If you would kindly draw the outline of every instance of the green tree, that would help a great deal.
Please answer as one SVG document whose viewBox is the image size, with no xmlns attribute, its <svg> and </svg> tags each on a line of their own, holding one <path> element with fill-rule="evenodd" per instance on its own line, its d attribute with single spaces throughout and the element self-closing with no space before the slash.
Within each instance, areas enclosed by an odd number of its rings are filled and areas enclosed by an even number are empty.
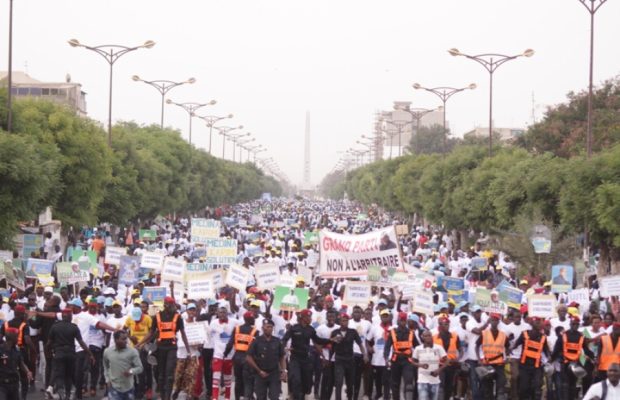
<svg viewBox="0 0 620 400">
<path fill-rule="evenodd" d="M 435 124 L 429 127 L 425 126 L 421 126 L 419 132 L 415 132 L 411 137 L 409 144 L 406 148 L 407 152 L 414 154 L 432 154 L 437 153 L 450 152 L 460 141 L 459 139 L 451 137 L 451 133 L 449 128 L 446 129 L 446 147 L 444 150 L 444 130 L 442 125 Z"/>
</svg>

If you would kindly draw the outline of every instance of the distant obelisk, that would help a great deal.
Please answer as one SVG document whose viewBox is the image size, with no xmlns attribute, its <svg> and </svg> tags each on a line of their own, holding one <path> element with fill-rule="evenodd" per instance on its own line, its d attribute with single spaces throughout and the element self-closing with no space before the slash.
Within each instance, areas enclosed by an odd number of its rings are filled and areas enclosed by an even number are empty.
<svg viewBox="0 0 620 400">
<path fill-rule="evenodd" d="M 306 113 L 305 130 L 304 153 L 304 161 L 303 182 L 302 186 L 303 190 L 311 190 L 311 174 L 310 141 L 310 113 L 308 110 Z"/>
</svg>

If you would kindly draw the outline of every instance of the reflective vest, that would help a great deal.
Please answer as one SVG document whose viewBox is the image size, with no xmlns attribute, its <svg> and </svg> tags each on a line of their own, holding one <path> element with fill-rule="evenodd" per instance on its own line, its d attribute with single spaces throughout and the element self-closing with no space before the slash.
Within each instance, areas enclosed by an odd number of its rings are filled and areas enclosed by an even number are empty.
<svg viewBox="0 0 620 400">
<path fill-rule="evenodd" d="M 506 340 L 506 336 L 503 332 L 499 331 L 497 337 L 495 338 L 490 330 L 485 330 L 482 334 L 482 350 L 484 357 L 482 361 L 483 364 L 502 364 L 505 362 L 504 357 L 504 353 Z"/>
<path fill-rule="evenodd" d="M 413 338 L 414 334 L 412 330 L 410 330 L 409 335 L 407 341 L 398 341 L 397 338 L 395 329 L 392 329 L 391 334 L 392 342 L 394 351 L 393 352 L 392 361 L 396 360 L 397 356 L 401 355 L 410 358 L 412 354 Z"/>
<path fill-rule="evenodd" d="M 166 340 L 170 340 L 176 344 L 176 332 L 177 322 L 180 314 L 175 313 L 172 321 L 168 322 L 161 322 L 161 313 L 158 313 L 156 317 L 157 326 L 159 333 L 158 341 Z"/>
<path fill-rule="evenodd" d="M 17 346 L 21 348 L 24 344 L 24 329 L 26 328 L 27 324 L 24 322 L 22 322 L 19 327 L 18 330 Z M 4 330 L 6 335 L 6 331 L 10 328 L 9 323 L 7 320 L 4 325 Z"/>
<path fill-rule="evenodd" d="M 523 333 L 525 340 L 523 346 L 523 350 L 521 358 L 521 364 L 524 364 L 527 358 L 535 359 L 535 367 L 538 368 L 541 360 L 543 348 L 546 340 L 546 336 L 542 335 L 539 342 L 529 339 L 528 331 L 524 331 Z"/>
<path fill-rule="evenodd" d="M 580 335 L 579 341 L 577 343 L 569 342 L 565 332 L 563 335 L 563 353 L 564 363 L 575 362 L 579 359 L 581 352 L 584 340 L 584 336 Z"/>
<path fill-rule="evenodd" d="M 612 343 L 611 336 L 607 335 L 601 337 L 601 343 L 602 347 L 599 361 L 599 365 L 598 369 L 602 371 L 607 371 L 610 365 L 614 363 L 620 363 L 620 339 L 618 339 L 616 346 L 614 349 Z"/>
<path fill-rule="evenodd" d="M 240 326 L 236 326 L 234 334 L 234 347 L 235 351 L 243 352 L 247 352 L 251 343 L 254 339 L 254 335 L 256 331 L 256 328 L 252 328 L 251 332 L 248 334 L 244 334 L 240 333 Z"/>
<path fill-rule="evenodd" d="M 458 335 L 452 331 L 451 335 L 448 348 L 446 351 L 448 359 L 453 360 L 458 360 L 458 351 L 457 347 Z M 433 342 L 438 345 L 445 347 L 439 333 L 433 336 Z"/>
</svg>

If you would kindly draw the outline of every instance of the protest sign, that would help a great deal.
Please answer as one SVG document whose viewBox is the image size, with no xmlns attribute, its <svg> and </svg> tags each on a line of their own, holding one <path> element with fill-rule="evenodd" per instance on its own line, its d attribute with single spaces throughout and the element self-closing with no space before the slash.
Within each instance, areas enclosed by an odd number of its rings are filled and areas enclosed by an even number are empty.
<svg viewBox="0 0 620 400">
<path fill-rule="evenodd" d="M 573 302 L 577 303 L 581 306 L 588 306 L 590 302 L 589 295 L 589 288 L 582 288 L 580 289 L 576 289 L 568 292 L 567 297 L 567 303 L 569 304 Z"/>
<path fill-rule="evenodd" d="M 223 266 L 232 264 L 236 262 L 237 254 L 237 240 L 231 239 L 208 239 L 205 243 L 206 251 L 205 260 L 205 264 L 218 265 Z"/>
<path fill-rule="evenodd" d="M 434 312 L 433 293 L 429 291 L 414 291 L 412 298 L 412 311 L 417 312 L 433 316 Z"/>
<path fill-rule="evenodd" d="M 246 291 L 247 284 L 249 277 L 250 273 L 249 269 L 237 264 L 232 264 L 228 270 L 225 283 L 227 285 L 237 289 L 242 292 Z"/>
<path fill-rule="evenodd" d="M 319 258 L 319 253 L 313 251 L 308 253 L 308 256 L 306 260 L 308 267 L 316 268 L 317 264 L 318 266 Z"/>
<path fill-rule="evenodd" d="M 357 305 L 363 306 L 367 306 L 371 296 L 371 285 L 367 282 L 345 281 L 345 290 L 343 299 L 343 303 L 350 307 Z"/>
<path fill-rule="evenodd" d="M 52 271 L 53 261 L 49 260 L 36 259 L 32 258 L 28 258 L 27 263 L 27 275 L 35 277 L 46 276 L 50 276 Z"/>
<path fill-rule="evenodd" d="M 166 295 L 166 287 L 160 286 L 156 286 L 158 287 L 152 286 L 154 287 L 144 287 L 142 292 L 142 296 L 143 300 L 148 301 L 150 304 L 155 303 L 162 303 Z"/>
<path fill-rule="evenodd" d="M 415 286 L 407 284 L 408 285 L 404 285 L 400 286 L 400 290 L 402 295 L 402 299 L 405 300 L 409 300 L 413 299 L 413 297 L 417 289 Z"/>
<path fill-rule="evenodd" d="M 556 300 L 555 296 L 550 294 L 551 295 L 528 295 L 528 315 L 531 317 L 552 318 L 557 316 L 556 311 Z"/>
<path fill-rule="evenodd" d="M 274 295 L 274 301 L 272 307 L 273 310 L 294 311 L 298 311 L 307 308 L 309 293 L 308 288 L 291 288 L 279 286 L 275 288 Z"/>
<path fill-rule="evenodd" d="M 141 254 L 140 267 L 142 268 L 151 269 L 158 273 L 161 271 L 164 260 L 164 254 L 156 252 L 147 251 Z"/>
<path fill-rule="evenodd" d="M 90 266 L 97 265 L 97 259 L 98 257 L 96 252 L 91 250 L 74 249 L 71 253 L 71 260 L 68 261 L 81 263 L 81 268 L 86 269 Z"/>
<path fill-rule="evenodd" d="M 217 269 L 210 272 L 210 275 L 213 282 L 213 287 L 214 289 L 218 289 L 224 286 L 225 285 L 226 277 L 227 274 L 225 269 Z"/>
<path fill-rule="evenodd" d="M 472 257 L 470 265 L 471 263 L 472 270 L 486 270 L 488 269 L 487 264 L 487 259 L 483 257 Z"/>
<path fill-rule="evenodd" d="M 187 275 L 186 287 L 188 299 L 192 299 L 194 300 L 212 298 L 214 295 L 213 278 L 213 274 L 209 272 L 201 272 L 197 273 L 194 273 Z"/>
<path fill-rule="evenodd" d="M 9 262 L 4 262 L 0 259 L 0 265 L 4 264 L 3 265 L 4 273 L 4 277 L 6 280 L 8 285 L 10 285 L 20 290 L 25 290 L 25 280 L 26 276 L 24 271 L 19 267 L 13 264 L 12 260 L 9 260 Z"/>
<path fill-rule="evenodd" d="M 280 286 L 292 288 L 296 286 L 296 275 L 290 274 L 285 272 L 285 273 L 281 275 L 280 276 L 280 282 L 279 284 Z"/>
<path fill-rule="evenodd" d="M 149 241 L 155 241 L 157 236 L 157 232 L 155 230 L 151 229 L 140 229 L 139 232 L 139 238 L 140 240 Z"/>
<path fill-rule="evenodd" d="M 431 288 L 436 279 L 434 275 L 428 274 L 415 268 L 410 268 L 412 269 L 408 269 L 408 284 L 412 285 L 418 289 L 423 290 L 427 290 Z"/>
<path fill-rule="evenodd" d="M 201 218 L 191 218 L 191 239 L 192 243 L 205 243 L 207 240 L 219 238 L 220 234 L 220 221 L 215 220 L 211 219 Z"/>
<path fill-rule="evenodd" d="M 263 250 L 260 246 L 256 245 L 247 245 L 246 244 L 245 249 L 246 256 L 251 258 L 256 256 L 260 256 L 263 254 Z"/>
<path fill-rule="evenodd" d="M 499 293 L 499 299 L 507 305 L 508 307 L 516 309 L 520 309 L 522 304 L 522 300 L 523 292 L 520 290 L 503 281 L 497 288 L 497 290 Z"/>
<path fill-rule="evenodd" d="M 255 273 L 256 281 L 258 288 L 263 289 L 272 289 L 280 284 L 280 270 L 278 265 L 269 263 L 270 264 L 260 264 L 255 267 Z"/>
<path fill-rule="evenodd" d="M 32 253 L 39 254 L 40 249 L 43 245 L 43 236 L 36 234 L 24 234 L 22 235 L 18 235 L 17 245 L 19 253 L 22 258 L 27 258 L 31 257 Z"/>
<path fill-rule="evenodd" d="M 319 241 L 319 232 L 309 231 L 304 233 L 304 244 L 317 244 Z"/>
<path fill-rule="evenodd" d="M 442 292 L 457 291 L 462 291 L 464 288 L 464 280 L 461 278 L 452 277 L 444 276 L 438 276 L 437 279 L 437 290 Z"/>
<path fill-rule="evenodd" d="M 320 231 L 320 272 L 322 277 L 327 278 L 331 277 L 344 278 L 358 277 L 363 278 L 368 276 L 368 266 L 375 265 L 390 268 L 402 268 L 403 265 L 395 232 L 394 226 L 359 235 L 343 235 L 324 230 Z"/>
<path fill-rule="evenodd" d="M 547 239 L 543 237 L 532 237 L 531 242 L 534 248 L 534 252 L 537 254 L 549 254 L 550 252 L 551 244 L 551 240 Z"/>
<path fill-rule="evenodd" d="M 119 273 L 118 282 L 123 284 L 127 286 L 132 286 L 138 282 L 139 276 L 140 260 L 138 256 L 132 256 L 124 255 L 120 257 Z"/>
<path fill-rule="evenodd" d="M 348 226 L 348 221 L 346 220 L 338 220 L 340 221 L 336 221 L 336 226 L 339 228 L 341 228 L 346 229 Z"/>
<path fill-rule="evenodd" d="M 505 314 L 507 311 L 507 305 L 500 300 L 498 291 L 491 291 L 487 289 L 481 288 L 476 288 L 475 297 L 474 303 L 481 307 L 483 311 L 490 313 L 496 313 Z"/>
<path fill-rule="evenodd" d="M 80 282 L 88 282 L 90 278 L 88 270 L 82 269 L 80 265 L 73 262 L 61 262 L 56 264 L 58 282 L 62 284 L 67 284 L 71 285 Z"/>
<path fill-rule="evenodd" d="M 223 224 L 229 227 L 232 226 L 236 225 L 238 221 L 236 218 L 228 217 L 223 217 L 220 219 Z"/>
<path fill-rule="evenodd" d="M 262 224 L 263 220 L 263 218 L 262 216 L 258 214 L 253 214 L 255 215 L 251 215 L 250 220 L 250 225 L 257 225 Z"/>
<path fill-rule="evenodd" d="M 569 265 L 552 265 L 552 293 L 565 293 L 569 291 L 572 287 L 573 279 L 573 267 Z"/>
<path fill-rule="evenodd" d="M 408 235 L 409 232 L 408 225 L 404 224 L 400 224 L 402 225 L 397 225 L 395 226 L 396 234 L 399 236 L 403 236 Z"/>
<path fill-rule="evenodd" d="M 194 346 L 203 345 L 206 341 L 207 337 L 207 333 L 206 327 L 204 322 L 184 322 L 184 328 L 185 332 L 188 343 L 190 346 Z M 186 346 L 181 338 L 180 333 L 177 333 L 177 344 L 180 348 Z"/>
<path fill-rule="evenodd" d="M 186 262 L 184 260 L 171 257 L 165 257 L 161 276 L 162 280 L 168 281 L 172 281 L 183 284 L 186 266 Z"/>
<path fill-rule="evenodd" d="M 612 276 L 608 276 L 600 278 L 599 280 L 601 287 L 601 296 L 606 298 L 612 296 L 620 296 L 620 275 L 616 275 Z"/>
<path fill-rule="evenodd" d="M 119 265 L 120 263 L 120 257 L 127 254 L 127 252 L 125 248 L 121 247 L 106 247 L 105 252 L 105 261 L 103 261 L 107 264 Z"/>
</svg>

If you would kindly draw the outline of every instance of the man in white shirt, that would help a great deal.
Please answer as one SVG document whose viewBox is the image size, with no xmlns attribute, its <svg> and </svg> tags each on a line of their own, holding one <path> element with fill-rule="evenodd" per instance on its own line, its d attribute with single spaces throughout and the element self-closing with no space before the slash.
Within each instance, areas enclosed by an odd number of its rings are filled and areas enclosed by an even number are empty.
<svg viewBox="0 0 620 400">
<path fill-rule="evenodd" d="M 358 306 L 354 306 L 352 314 L 352 320 L 349 321 L 348 327 L 357 331 L 362 343 L 366 343 L 367 337 L 370 330 L 371 324 L 369 321 L 362 319 L 362 308 Z M 359 346 L 355 343 L 353 343 L 354 351 L 354 362 L 355 366 L 354 383 L 354 399 L 357 399 L 359 396 L 362 374 L 365 364 L 364 365 L 363 355 Z"/>
<path fill-rule="evenodd" d="M 582 400 L 615 400 L 620 399 L 620 364 L 616 363 L 610 365 L 607 372 L 607 380 L 592 385 Z"/>
<path fill-rule="evenodd" d="M 217 319 L 213 319 L 209 325 L 209 330 L 214 351 L 212 365 L 212 374 L 213 378 L 212 387 L 212 397 L 215 399 L 219 398 L 220 382 L 223 376 L 225 391 L 225 399 L 230 400 L 231 394 L 232 368 L 232 358 L 235 352 L 232 352 L 225 357 L 224 353 L 226 346 L 232 335 L 234 328 L 238 325 L 238 321 L 228 317 L 228 311 L 226 307 L 219 307 L 217 315 Z"/>
<path fill-rule="evenodd" d="M 512 322 L 507 325 L 500 323 L 499 329 L 506 334 L 510 342 L 511 347 L 524 331 L 531 329 L 531 326 L 523 321 L 521 312 L 513 309 L 512 316 Z M 518 378 L 519 364 L 522 351 L 522 346 L 514 349 L 508 357 L 508 361 L 510 365 L 510 400 L 518 400 Z"/>
<path fill-rule="evenodd" d="M 320 356 L 322 367 L 322 372 L 321 376 L 315 379 L 320 380 L 320 400 L 329 400 L 332 395 L 334 384 L 334 362 L 333 355 L 330 354 L 331 350 L 331 344 L 323 346 Z M 333 331 L 339 328 L 339 325 L 335 324 L 337 313 L 334 309 L 327 312 L 327 322 L 317 327 L 316 332 L 317 336 L 324 339 L 329 339 Z"/>
<path fill-rule="evenodd" d="M 442 346 L 433 342 L 433 338 L 431 332 L 427 330 L 422 333 L 422 344 L 416 347 L 413 351 L 412 355 L 413 361 L 413 365 L 418 368 L 418 377 L 417 381 L 418 395 L 419 399 L 437 399 L 439 388 L 441 382 L 440 377 L 441 372 L 448 364 L 446 359 L 447 354 Z"/>
<path fill-rule="evenodd" d="M 380 312 L 381 321 L 378 323 L 373 323 L 366 338 L 369 354 L 371 357 L 372 373 L 376 391 L 376 395 L 375 400 L 381 397 L 388 400 L 390 397 L 390 374 L 385 365 L 384 350 L 385 344 L 391 328 L 393 328 L 392 323 L 392 317 L 389 310 L 385 309 Z"/>
</svg>

